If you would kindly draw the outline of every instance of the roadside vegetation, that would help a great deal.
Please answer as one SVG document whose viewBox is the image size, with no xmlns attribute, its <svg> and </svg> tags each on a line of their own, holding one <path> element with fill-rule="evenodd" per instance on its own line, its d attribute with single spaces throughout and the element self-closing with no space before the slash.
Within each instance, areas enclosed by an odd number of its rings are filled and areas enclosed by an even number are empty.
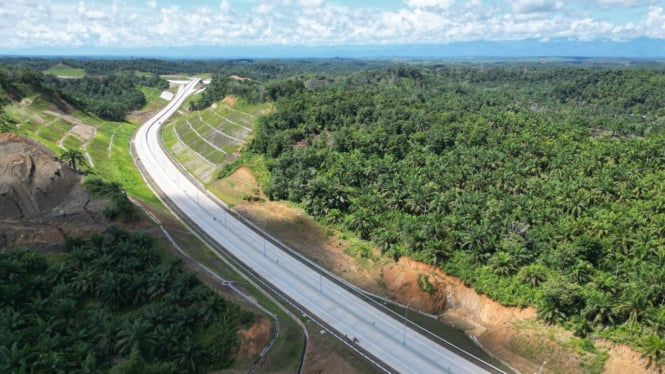
<svg viewBox="0 0 665 374">
<path fill-rule="evenodd" d="M 83 107 L 79 110 L 68 100 L 72 99 L 65 94 L 51 81 L 54 77 L 48 78 L 32 70 L 20 67 L 9 66 L 0 69 L 0 87 L 3 91 L 0 118 L 4 130 L 30 137 L 43 143 L 57 154 L 79 154 L 84 156 L 84 171 L 93 173 L 107 181 L 117 182 L 131 195 L 143 201 L 154 203 L 158 201 L 138 173 L 128 152 L 130 138 L 137 124 L 125 121 L 111 121 L 102 119 L 94 113 L 86 112 Z M 98 87 L 99 82 L 94 82 L 92 86 Z M 156 82 L 151 74 L 150 82 Z M 87 163 L 88 156 L 92 164 Z M 115 92 L 122 97 L 122 92 Z M 122 118 L 127 114 L 123 112 Z"/>
<path fill-rule="evenodd" d="M 0 251 L 0 309 L 0 372 L 74 372 L 147 373 L 205 372 L 225 368 L 232 364 L 238 347 L 237 331 L 253 322 L 255 316 L 225 301 L 209 288 L 200 283 L 194 275 L 183 271 L 182 260 L 161 254 L 155 248 L 154 238 L 142 233 L 132 233 L 111 226 L 107 231 L 87 238 L 68 238 L 66 245 L 67 254 L 50 261 L 47 255 L 25 249 L 16 249 L 10 252 Z"/>
<path fill-rule="evenodd" d="M 201 242 L 195 239 L 181 222 L 173 219 L 145 184 L 135 167 L 128 151 L 130 138 L 137 124 L 125 121 L 107 121 L 92 113 L 76 109 L 62 92 L 43 83 L 47 78 L 36 72 L 23 66 L 0 67 L 0 125 L 2 131 L 14 132 L 40 141 L 60 156 L 62 163 L 75 164 L 77 169 L 86 174 L 85 187 L 94 194 L 108 197 L 112 204 L 102 212 L 107 219 L 123 223 L 136 220 L 141 214 L 129 200 L 128 195 L 137 200 L 145 207 L 149 207 L 172 232 L 177 241 L 194 256 L 227 279 L 237 279 L 245 283 L 233 270 L 221 265 L 219 259 Z M 86 357 L 78 361 L 79 370 L 126 372 L 196 372 L 225 367 L 221 365 L 206 366 L 212 352 L 204 349 L 205 358 L 199 357 L 185 366 L 157 362 L 154 353 L 150 350 L 147 355 L 130 348 L 130 352 L 111 355 L 111 362 L 102 362 L 110 358 Z M 250 285 L 243 284 L 242 288 L 248 290 L 278 315 L 282 331 L 262 367 L 270 371 L 296 368 L 302 354 L 303 338 L 299 325 Z M 41 354 L 25 344 L 14 347 L 15 334 L 0 342 L 0 348 L 7 356 L 0 355 L 0 364 L 10 365 L 11 354 L 16 354 L 17 361 L 11 361 L 11 365 L 21 365 L 25 371 L 43 371 L 36 366 L 30 367 L 32 359 Z M 158 85 L 154 87 L 136 86 L 145 95 L 147 103 L 143 110 L 154 110 L 161 90 Z M 111 324 L 128 323 L 141 313 L 123 309 L 124 315 L 113 314 Z M 226 350 L 232 353 L 230 360 L 235 360 L 236 335 L 214 348 L 219 352 Z M 62 262 L 69 254 L 49 254 L 45 257 L 48 264 Z M 224 296 L 250 310 L 259 311 L 227 291 Z M 213 339 L 214 329 L 207 333 L 196 333 L 196 339 Z M 77 301 L 74 309 L 87 308 L 90 301 L 87 297 L 83 302 Z M 154 79 L 154 73 L 135 73 L 138 77 Z M 253 365 L 252 362 L 233 362 L 233 366 Z M 63 364 L 68 367 L 75 366 L 77 358 L 68 356 L 75 361 Z M 65 359 L 59 352 L 55 357 L 58 362 Z M 235 317 L 231 314 L 227 317 L 230 324 Z M 67 338 L 68 344 L 74 344 L 74 338 Z M 236 314 L 237 308 L 231 307 L 229 311 Z M 149 350 L 156 349 L 151 341 Z M 183 341 L 179 340 L 173 344 L 181 345 Z M 161 249 L 157 255 L 165 256 Z M 196 365 L 196 370 L 190 369 L 192 364 Z M 80 129 L 88 130 L 86 135 Z M 169 245 L 164 238 L 163 245 Z"/>
<path fill-rule="evenodd" d="M 638 348 L 653 365 L 665 365 L 665 165 L 665 68 L 652 62 L 622 67 L 573 61 L 569 65 L 525 63 L 503 64 L 405 64 L 341 61 L 211 61 L 199 63 L 149 60 L 62 61 L 66 66 L 86 70 L 85 83 L 91 75 L 122 82 L 113 97 L 127 96 L 111 109 L 141 107 L 137 94 L 155 96 L 160 83 L 155 74 L 211 72 L 212 83 L 207 90 L 186 102 L 187 112 L 165 127 L 164 141 L 191 172 L 198 173 L 183 160 L 198 159 L 212 167 L 202 179 L 229 175 L 241 165 L 260 166 L 260 182 L 268 199 L 293 201 L 324 224 L 371 242 L 394 260 L 404 255 L 439 267 L 507 306 L 535 306 L 544 322 L 566 326 L 579 337 L 579 346 L 587 350 L 591 337 L 603 337 Z M 73 124 L 47 113 L 36 123 L 26 105 L 42 112 L 50 105 L 67 105 L 60 92 L 81 83 L 47 84 L 39 72 L 12 67 L 0 71 L 4 109 L 0 117 L 0 126 L 42 140 L 53 149 L 77 147 L 78 140 L 66 136 Z M 156 202 L 136 171 L 126 151 L 134 124 L 101 120 L 98 116 L 77 112 L 74 116 L 98 128 L 93 139 L 81 142 L 95 163 L 95 170 L 106 179 L 120 182 L 132 196 Z M 237 122 L 243 113 L 252 117 L 246 127 L 254 130 L 246 145 L 217 143 L 229 122 Z M 23 59 L 23 65 L 42 71 L 49 68 L 43 60 Z M 138 88 L 125 83 L 137 78 L 154 82 Z M 238 106 L 219 107 L 228 96 L 238 98 Z M 419 284 L 424 291 L 432 288 L 424 277 Z M 241 158 L 227 156 L 243 149 Z M 21 98 L 30 99 L 30 104 L 18 104 Z"/>
<path fill-rule="evenodd" d="M 351 231 L 375 244 L 389 257 L 408 256 L 439 267 L 506 305 L 535 306 L 543 320 L 568 327 L 581 337 L 600 336 L 635 346 L 655 364 L 664 364 L 665 292 L 665 210 L 661 209 L 665 200 L 665 158 L 662 151 L 665 140 L 665 72 L 662 67 L 644 68 L 533 66 L 440 66 L 428 68 L 404 65 L 355 73 L 336 83 L 278 98 L 275 112 L 260 120 L 248 149 L 265 157 L 271 180 L 264 190 L 271 199 L 296 201 L 321 222 Z"/>
</svg>

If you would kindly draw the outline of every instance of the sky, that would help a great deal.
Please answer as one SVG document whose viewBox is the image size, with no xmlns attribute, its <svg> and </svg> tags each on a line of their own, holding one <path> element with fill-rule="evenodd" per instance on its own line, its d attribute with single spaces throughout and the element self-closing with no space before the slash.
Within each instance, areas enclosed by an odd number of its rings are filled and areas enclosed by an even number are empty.
<svg viewBox="0 0 665 374">
<path fill-rule="evenodd" d="M 384 46 L 388 48 L 405 45 L 445 45 L 474 42 L 518 43 L 524 41 L 543 43 L 563 41 L 579 47 L 595 41 L 618 45 L 628 41 L 649 39 L 657 48 L 665 47 L 665 0 L 516 0 L 512 1 L 484 0 L 194 0 L 185 1 L 164 0 L 0 0 L 0 54 L 20 53 L 24 51 L 40 51 L 45 54 L 57 54 L 62 51 L 96 51 L 100 54 L 156 48 L 193 51 L 192 47 L 239 48 L 258 51 L 264 49 L 303 47 L 360 48 L 364 46 Z"/>
</svg>

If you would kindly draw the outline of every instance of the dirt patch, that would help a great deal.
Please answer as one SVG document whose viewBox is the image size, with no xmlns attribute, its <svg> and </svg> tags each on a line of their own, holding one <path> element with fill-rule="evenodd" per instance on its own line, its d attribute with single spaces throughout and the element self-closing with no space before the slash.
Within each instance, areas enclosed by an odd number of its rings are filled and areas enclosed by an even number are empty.
<svg viewBox="0 0 665 374">
<path fill-rule="evenodd" d="M 250 78 L 246 77 L 241 77 L 237 75 L 230 75 L 229 78 L 239 81 L 246 81 L 251 80 Z"/>
<path fill-rule="evenodd" d="M 81 140 L 85 142 L 89 141 L 95 135 L 96 129 L 95 127 L 85 124 L 77 124 L 70 129 L 71 133 Z"/>
<path fill-rule="evenodd" d="M 149 119 L 156 113 L 160 105 L 152 103 L 148 105 L 150 109 L 141 110 L 137 110 L 129 113 L 127 117 L 128 121 L 135 123 L 144 123 Z"/>
<path fill-rule="evenodd" d="M 603 340 L 599 340 L 596 345 L 609 351 L 609 357 L 606 363 L 604 374 L 661 374 L 665 371 L 663 367 L 658 368 L 648 367 L 648 360 L 642 357 L 642 355 L 624 344 L 618 344 Z"/>
<path fill-rule="evenodd" d="M 273 324 L 268 318 L 258 318 L 251 327 L 241 330 L 238 332 L 240 339 L 240 346 L 236 358 L 237 361 L 241 361 L 257 357 L 264 347 L 268 344 L 272 337 L 272 330 Z"/>
<path fill-rule="evenodd" d="M 56 155 L 41 144 L 29 139 L 22 138 L 14 134 L 0 134 L 0 248 L 5 247 L 10 248 L 21 245 L 29 245 L 36 248 L 45 248 L 61 246 L 65 235 L 81 235 L 88 232 L 100 230 L 104 228 L 101 212 L 108 203 L 105 199 L 92 198 L 88 192 L 81 186 L 81 177 L 68 166 L 55 161 Z"/>
<path fill-rule="evenodd" d="M 234 107 L 237 102 L 237 97 L 231 96 L 226 96 L 223 100 L 223 102 L 227 103 L 230 107 Z"/>
<path fill-rule="evenodd" d="M 538 372 L 543 362 L 546 362 L 542 369 L 543 373 L 585 373 L 597 356 L 586 353 L 580 349 L 573 348 L 572 334 L 564 329 L 554 326 L 544 326 L 539 322 L 533 319 L 525 319 L 523 320 L 507 321 L 503 324 L 492 328 L 478 338 L 479 343 L 494 356 L 500 358 L 514 369 L 523 373 Z"/>
<path fill-rule="evenodd" d="M 20 105 L 23 106 L 28 106 L 32 104 L 33 102 L 33 100 L 29 98 L 24 98 L 20 101 Z"/>
<path fill-rule="evenodd" d="M 316 325 L 310 324 L 309 329 L 309 336 L 307 348 L 307 354 L 303 366 L 303 373 L 329 374 L 348 373 L 365 373 L 377 372 L 379 371 L 366 362 L 359 358 L 354 358 L 354 354 L 347 347 L 342 345 L 332 336 L 326 332 L 322 332 Z"/>
<path fill-rule="evenodd" d="M 1 134 L 0 139 L 0 218 L 7 219 L 25 220 L 51 214 L 57 208 L 64 211 L 66 207 L 58 207 L 63 204 L 70 205 L 74 203 L 83 206 L 89 197 L 80 185 L 81 178 L 70 168 L 55 161 L 56 157 L 51 151 L 33 141 L 21 138 L 12 134 Z"/>
<path fill-rule="evenodd" d="M 265 199 L 265 196 L 260 189 L 256 179 L 248 168 L 244 166 L 242 166 L 229 176 L 223 179 L 217 179 L 211 183 L 210 188 L 218 193 L 227 204 L 232 207 L 242 203 L 245 199 L 250 198 Z"/>
</svg>

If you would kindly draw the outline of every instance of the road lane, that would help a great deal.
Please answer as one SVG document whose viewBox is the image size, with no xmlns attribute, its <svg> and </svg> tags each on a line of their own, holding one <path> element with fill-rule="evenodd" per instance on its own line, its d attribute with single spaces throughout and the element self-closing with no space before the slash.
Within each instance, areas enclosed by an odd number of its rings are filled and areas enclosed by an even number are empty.
<svg viewBox="0 0 665 374">
<path fill-rule="evenodd" d="M 349 339 L 357 339 L 357 345 L 396 371 L 406 373 L 485 373 L 487 369 L 469 361 L 441 346 L 359 298 L 315 271 L 258 234 L 219 206 L 220 202 L 203 192 L 173 164 L 159 143 L 161 124 L 176 111 L 189 94 L 195 91 L 195 81 L 181 87 L 171 102 L 154 117 L 146 122 L 136 133 L 134 139 L 136 154 L 154 183 L 170 200 L 173 204 L 211 238 L 271 284 L 311 313 Z"/>
</svg>

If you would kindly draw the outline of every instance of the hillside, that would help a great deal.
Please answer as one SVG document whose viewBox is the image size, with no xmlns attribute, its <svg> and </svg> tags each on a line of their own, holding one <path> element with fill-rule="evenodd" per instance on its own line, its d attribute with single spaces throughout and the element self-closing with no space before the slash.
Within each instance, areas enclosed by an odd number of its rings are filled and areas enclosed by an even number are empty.
<svg viewBox="0 0 665 374">
<path fill-rule="evenodd" d="M 548 66 L 516 66 L 492 67 L 476 66 L 398 67 L 352 74 L 342 83 L 298 93 L 278 100 L 275 112 L 259 123 L 249 150 L 264 156 L 271 180 L 264 188 L 268 198 L 295 202 L 323 223 L 373 242 L 384 254 L 396 259 L 407 256 L 441 268 L 477 290 L 508 306 L 535 306 L 542 321 L 565 326 L 593 346 L 591 338 L 601 337 L 635 346 L 655 365 L 663 365 L 665 315 L 662 306 L 665 288 L 663 227 L 665 122 L 661 92 L 665 87 L 665 74 L 662 69 L 583 68 Z"/>
<path fill-rule="evenodd" d="M 239 102 L 237 97 L 228 96 L 223 100 L 218 101 L 201 110 L 181 111 L 171 119 L 162 129 L 162 135 L 165 143 L 172 153 L 188 171 L 204 183 L 208 183 L 214 180 L 225 165 L 233 162 L 240 157 L 240 151 L 251 137 L 253 129 L 258 118 L 271 110 L 271 104 L 250 104 Z"/>
<path fill-rule="evenodd" d="M 0 134 L 0 269 L 0 295 L 0 372 L 88 371 L 99 372 L 198 372 L 235 366 L 241 369 L 255 364 L 259 352 L 272 337 L 272 321 L 254 315 L 254 307 L 247 305 L 242 309 L 235 304 L 238 296 L 227 290 L 222 291 L 234 304 L 213 291 L 219 284 L 204 287 L 191 271 L 193 267 L 188 259 L 186 272 L 182 261 L 169 255 L 168 241 L 129 201 L 123 187 L 127 186 L 141 203 L 148 205 L 169 222 L 174 219 L 160 210 L 135 169 L 128 151 L 129 136 L 136 124 L 102 120 L 77 108 L 60 91 L 42 86 L 41 80 L 27 81 L 23 70 L 19 76 L 2 75 L 1 114 L 3 129 L 15 132 Z M 187 238 L 192 251 L 202 251 L 201 244 Z M 154 238 L 139 229 L 145 229 L 160 236 Z M 33 137 L 44 143 L 20 136 L 16 133 Z M 111 226 L 115 220 L 126 227 Z"/>
<path fill-rule="evenodd" d="M 78 235 L 101 230 L 104 226 L 102 211 L 110 203 L 104 198 L 94 198 L 82 187 L 81 176 L 69 167 L 58 162 L 53 152 L 36 142 L 7 133 L 0 133 L 0 248 L 9 248 L 24 244 L 30 244 L 34 246 L 62 246 L 65 235 Z"/>
<path fill-rule="evenodd" d="M 128 152 L 130 137 L 137 124 L 131 122 L 106 120 L 91 112 L 74 97 L 65 93 L 56 85 L 51 82 L 57 78 L 44 76 L 37 72 L 22 67 L 4 66 L 0 68 L 0 129 L 40 141 L 58 156 L 67 151 L 78 151 L 83 155 L 84 168 L 90 168 L 107 181 L 117 182 L 133 196 L 145 201 L 156 202 L 156 198 L 144 184 Z M 141 91 L 137 91 L 145 101 L 143 91 L 152 95 L 153 101 L 136 112 L 145 117 L 146 111 L 153 110 L 164 102 L 155 91 L 162 92 L 155 88 L 141 86 Z M 147 78 L 138 76 L 135 85 Z M 89 87 L 98 87 L 98 81 Z M 121 118 L 128 114 L 120 111 Z M 81 84 L 85 84 L 85 80 L 76 80 Z M 106 84 L 111 84 L 115 80 L 108 80 Z M 117 93 L 123 90 L 113 90 Z"/>
</svg>

